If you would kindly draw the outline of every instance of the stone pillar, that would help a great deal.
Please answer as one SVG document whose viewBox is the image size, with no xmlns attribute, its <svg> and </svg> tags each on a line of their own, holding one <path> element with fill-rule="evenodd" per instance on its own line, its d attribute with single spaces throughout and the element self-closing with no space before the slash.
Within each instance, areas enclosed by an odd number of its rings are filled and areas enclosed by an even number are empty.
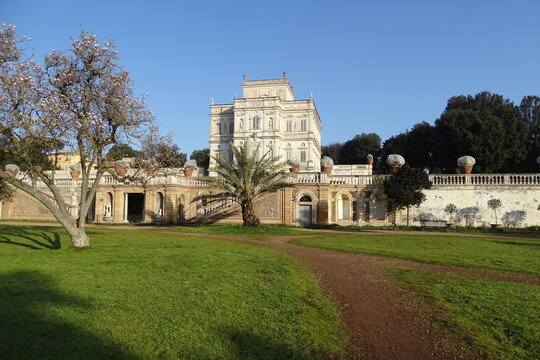
<svg viewBox="0 0 540 360">
<path fill-rule="evenodd" d="M 150 189 L 150 191 L 144 191 L 144 197 L 143 222 L 146 223 L 151 223 L 155 214 L 155 205 L 156 201 L 155 196 L 155 189 Z"/>
<path fill-rule="evenodd" d="M 285 190 L 284 188 L 283 205 L 283 211 L 284 211 L 283 215 L 284 223 L 287 224 L 292 224 L 293 222 L 292 203 L 293 195 L 293 188 L 286 188 Z"/>
<path fill-rule="evenodd" d="M 329 208 L 330 201 L 329 196 L 330 198 L 329 185 L 327 184 L 320 184 L 319 193 L 319 203 L 317 207 L 318 211 L 317 218 L 319 224 L 329 224 L 330 220 L 330 206 Z"/>
</svg>

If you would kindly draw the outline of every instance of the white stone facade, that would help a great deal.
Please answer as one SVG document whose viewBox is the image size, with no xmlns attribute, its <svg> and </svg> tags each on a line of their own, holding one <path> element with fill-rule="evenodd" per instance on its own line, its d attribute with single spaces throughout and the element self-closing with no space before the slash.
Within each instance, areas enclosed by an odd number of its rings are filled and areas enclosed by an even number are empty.
<svg viewBox="0 0 540 360">
<path fill-rule="evenodd" d="M 247 141 L 254 152 L 258 148 L 258 155 L 269 152 L 272 156 L 279 156 L 283 160 L 296 160 L 300 162 L 300 169 L 310 171 L 320 172 L 321 146 L 321 121 L 313 99 L 303 100 L 296 100 L 293 88 L 286 78 L 266 80 L 248 80 L 244 77 L 242 98 L 235 98 L 233 104 L 210 104 L 210 154 L 214 156 L 219 153 L 224 156 L 232 159 L 231 145 L 240 146 Z M 211 157 L 210 164 L 210 170 L 215 166 L 215 162 Z M 216 174 L 210 171 L 211 176 Z"/>
</svg>

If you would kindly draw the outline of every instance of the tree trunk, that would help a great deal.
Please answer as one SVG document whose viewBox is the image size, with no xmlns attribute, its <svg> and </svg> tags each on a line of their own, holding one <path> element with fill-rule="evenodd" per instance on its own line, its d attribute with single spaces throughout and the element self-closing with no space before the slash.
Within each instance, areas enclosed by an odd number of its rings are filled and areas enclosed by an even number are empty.
<svg viewBox="0 0 540 360">
<path fill-rule="evenodd" d="M 407 226 L 409 226 L 409 206 L 407 206 Z"/>
<path fill-rule="evenodd" d="M 251 202 L 241 203 L 242 212 L 243 224 L 245 226 L 250 226 L 257 227 L 260 225 L 260 221 L 256 215 L 254 210 L 253 203 Z"/>
<path fill-rule="evenodd" d="M 86 233 L 85 230 L 84 225 L 83 227 L 71 226 L 64 226 L 69 235 L 70 236 L 72 245 L 77 248 L 84 248 L 89 247 L 89 238 Z"/>
</svg>

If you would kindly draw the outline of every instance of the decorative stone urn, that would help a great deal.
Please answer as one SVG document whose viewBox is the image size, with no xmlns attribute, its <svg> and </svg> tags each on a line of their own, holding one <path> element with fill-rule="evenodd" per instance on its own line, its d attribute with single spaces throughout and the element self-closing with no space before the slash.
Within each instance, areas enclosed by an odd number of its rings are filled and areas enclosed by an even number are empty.
<svg viewBox="0 0 540 360">
<path fill-rule="evenodd" d="M 321 159 L 321 171 L 327 174 L 327 175 L 331 175 L 334 164 L 333 160 L 330 157 L 326 156 Z"/>
<path fill-rule="evenodd" d="M 300 162 L 299 164 L 298 160 L 288 160 L 288 164 L 291 166 L 290 171 L 290 172 L 297 173 L 300 171 Z"/>
<path fill-rule="evenodd" d="M 120 176 L 125 176 L 127 171 L 131 166 L 128 162 L 120 160 L 115 163 L 115 170 L 117 175 Z"/>
<path fill-rule="evenodd" d="M 184 167 L 183 172 L 185 177 L 191 177 L 193 173 L 193 171 L 197 170 L 198 168 L 196 160 L 192 159 L 193 160 L 188 160 L 184 165 Z"/>
<path fill-rule="evenodd" d="M 367 157 L 367 163 L 368 165 L 372 165 L 373 164 L 373 160 L 374 158 L 372 154 L 368 154 Z"/>
<path fill-rule="evenodd" d="M 17 177 L 15 176 L 19 173 L 20 169 L 17 165 L 13 164 L 7 164 L 5 167 L 5 172 L 11 177 Z"/>
<path fill-rule="evenodd" d="M 70 174 L 72 178 L 73 179 L 77 179 L 80 175 L 81 170 L 81 166 L 80 162 L 69 166 L 70 170 Z"/>
<path fill-rule="evenodd" d="M 393 174 L 397 173 L 401 167 L 405 164 L 405 160 L 401 155 L 397 154 L 392 154 L 387 157 L 386 161 L 390 168 L 390 172 Z"/>
<path fill-rule="evenodd" d="M 475 164 L 475 160 L 473 157 L 469 156 L 465 156 L 458 158 L 457 163 L 460 169 L 460 173 L 463 174 L 471 174 L 473 167 Z"/>
</svg>

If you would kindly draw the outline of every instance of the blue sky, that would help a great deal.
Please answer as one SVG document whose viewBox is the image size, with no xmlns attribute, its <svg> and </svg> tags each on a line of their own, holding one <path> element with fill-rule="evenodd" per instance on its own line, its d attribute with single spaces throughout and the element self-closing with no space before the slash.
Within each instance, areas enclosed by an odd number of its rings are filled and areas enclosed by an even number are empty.
<svg viewBox="0 0 540 360">
<path fill-rule="evenodd" d="M 518 104 L 524 95 L 540 95 L 540 0 L 445 1 L 206 1 L 44 1 L 0 1 L 0 22 L 17 25 L 18 34 L 29 36 L 38 59 L 53 49 L 67 49 L 71 37 L 76 37 L 82 29 L 97 34 L 100 41 L 113 39 L 119 52 L 121 65 L 131 72 L 138 94 L 149 94 L 149 104 L 163 130 L 176 132 L 175 140 L 184 152 L 207 147 L 209 128 L 208 108 L 211 96 L 218 103 L 231 103 L 235 94 L 241 95 L 242 74 L 246 73 L 250 79 L 277 78 L 286 70 L 298 99 L 308 98 L 312 91 L 323 123 L 323 144 L 348 140 L 357 133 L 376 132 L 384 140 L 422 121 L 433 123 L 443 110 L 449 97 L 461 94 L 473 94 L 486 90 L 499 93 Z"/>
</svg>

